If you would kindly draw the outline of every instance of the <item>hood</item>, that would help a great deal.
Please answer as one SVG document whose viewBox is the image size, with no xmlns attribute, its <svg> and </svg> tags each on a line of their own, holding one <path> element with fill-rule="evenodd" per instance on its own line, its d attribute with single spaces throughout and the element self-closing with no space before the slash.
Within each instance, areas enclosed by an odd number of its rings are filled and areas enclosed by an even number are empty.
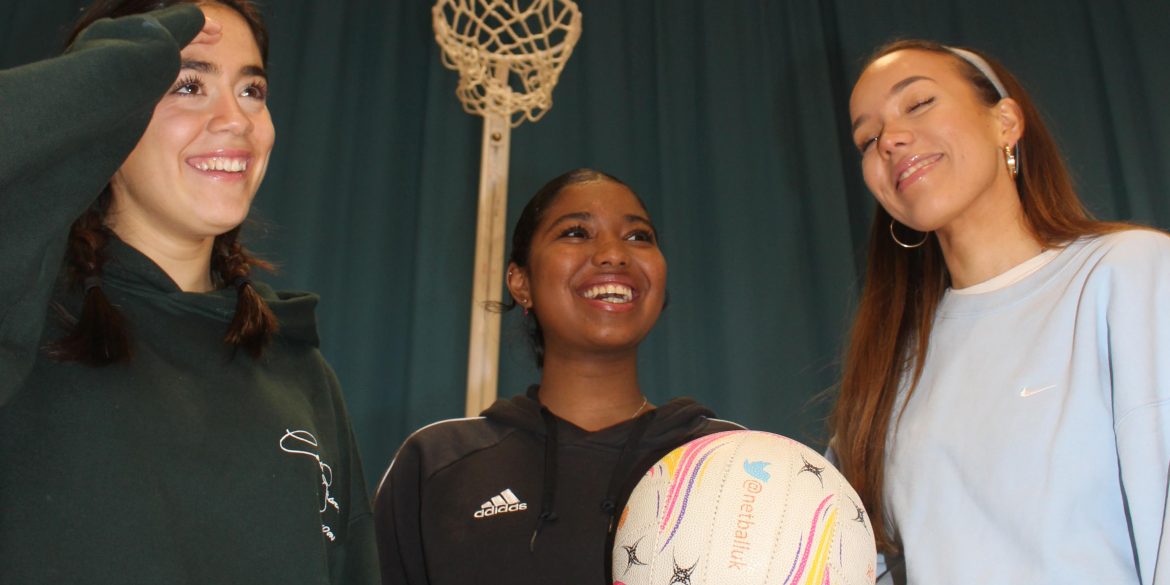
<svg viewBox="0 0 1170 585">
<path fill-rule="evenodd" d="M 690 398 L 675 398 L 649 411 L 655 413 L 648 425 L 641 440 L 641 446 L 653 448 L 661 445 L 672 444 L 702 427 L 706 420 L 715 416 L 714 412 Z M 539 385 L 531 385 L 525 394 L 498 400 L 480 414 L 495 422 L 544 436 L 546 431 L 538 397 Z M 584 440 L 620 449 L 626 444 L 633 419 L 604 429 L 590 432 L 558 417 L 558 441 L 563 444 L 578 440 Z"/>
<path fill-rule="evenodd" d="M 230 324 L 235 313 L 237 294 L 234 288 L 226 288 L 204 293 L 184 292 L 155 262 L 115 236 L 110 238 L 105 249 L 108 259 L 102 269 L 102 282 L 130 294 L 140 297 L 174 314 L 193 314 Z M 279 336 L 310 344 L 315 347 L 319 346 L 315 309 L 319 298 L 314 294 L 302 292 L 278 292 L 262 282 L 253 282 L 253 286 L 269 306 L 280 323 Z"/>
</svg>

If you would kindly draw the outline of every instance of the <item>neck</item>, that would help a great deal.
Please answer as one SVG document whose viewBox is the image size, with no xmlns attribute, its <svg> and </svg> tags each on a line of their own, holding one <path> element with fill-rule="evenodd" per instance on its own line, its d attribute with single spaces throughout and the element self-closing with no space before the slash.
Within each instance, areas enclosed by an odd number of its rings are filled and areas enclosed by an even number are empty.
<svg viewBox="0 0 1170 585">
<path fill-rule="evenodd" d="M 598 359 L 596 355 L 581 359 L 550 352 L 546 354 L 541 381 L 540 402 L 559 417 L 591 432 L 622 423 L 652 408 L 641 391 L 637 381 L 636 354 L 608 359 Z"/>
<path fill-rule="evenodd" d="M 998 195 L 988 194 L 980 198 L 984 204 L 973 208 L 959 220 L 936 232 L 953 288 L 965 288 L 988 280 L 1005 272 L 1042 252 L 1044 247 L 1028 227 L 1025 215 L 1017 193 L 1014 187 Z"/>
<path fill-rule="evenodd" d="M 119 238 L 145 255 L 158 265 L 176 284 L 183 292 L 207 292 L 213 290 L 210 268 L 211 254 L 214 238 L 195 240 L 179 238 L 149 228 L 151 226 L 122 221 L 117 223 L 111 223 L 110 227 Z"/>
</svg>

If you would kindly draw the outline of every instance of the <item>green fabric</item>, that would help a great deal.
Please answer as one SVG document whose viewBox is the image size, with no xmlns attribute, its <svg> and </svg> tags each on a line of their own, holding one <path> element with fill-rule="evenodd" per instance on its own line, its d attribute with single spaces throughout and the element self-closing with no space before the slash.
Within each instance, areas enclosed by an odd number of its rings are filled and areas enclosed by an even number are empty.
<svg viewBox="0 0 1170 585">
<path fill-rule="evenodd" d="M 555 90 L 555 106 L 541 122 L 516 128 L 512 135 L 509 226 L 541 183 L 570 168 L 589 165 L 622 177 L 644 197 L 659 228 L 670 267 L 670 306 L 643 348 L 642 382 L 652 400 L 691 394 L 727 419 L 813 441 L 823 439 L 828 400 L 816 399 L 833 384 L 856 295 L 873 201 L 862 185 L 848 131 L 847 100 L 861 61 L 873 47 L 896 36 L 919 36 L 987 49 L 1020 76 L 1048 116 L 1089 207 L 1098 215 L 1170 227 L 1170 78 L 1163 62 L 1170 53 L 1170 11 L 1163 0 L 936 1 L 784 0 L 584 0 L 584 33 Z M 340 375 L 372 483 L 408 432 L 437 419 L 463 415 L 481 121 L 464 113 L 454 95 L 457 73 L 442 68 L 430 26 L 430 3 L 421 0 L 321 2 L 264 2 L 272 34 L 271 103 L 279 137 L 255 216 L 265 221 L 250 240 L 282 265 L 279 284 L 321 293 L 322 348 Z M 1 7 L 0 67 L 52 53 L 59 24 L 42 15 L 76 1 L 46 0 Z M 505 316 L 500 393 L 517 394 L 537 378 L 513 314 Z"/>
<path fill-rule="evenodd" d="M 0 73 L 0 101 L 6 109 L 0 127 L 0 246 L 0 433 L 0 583 L 186 584 L 221 583 L 373 584 L 378 580 L 373 527 L 365 479 L 338 381 L 318 350 L 313 294 L 278 294 L 257 282 L 277 318 L 287 325 L 257 361 L 221 342 L 235 311 L 236 292 L 184 293 L 153 261 L 115 238 L 106 246 L 101 289 L 125 317 L 132 340 L 130 361 L 99 368 L 55 360 L 38 350 L 64 334 L 56 306 L 75 316 L 83 299 L 80 287 L 56 286 L 68 224 L 92 201 L 147 125 L 155 104 L 179 71 L 178 50 L 202 28 L 203 16 L 189 4 L 146 16 L 94 23 L 65 56 Z"/>
</svg>

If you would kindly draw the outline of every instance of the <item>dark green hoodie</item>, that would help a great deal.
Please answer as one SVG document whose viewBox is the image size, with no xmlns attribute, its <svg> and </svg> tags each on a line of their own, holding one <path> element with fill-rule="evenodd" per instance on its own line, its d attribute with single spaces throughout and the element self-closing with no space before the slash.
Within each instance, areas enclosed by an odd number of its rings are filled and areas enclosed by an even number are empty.
<svg viewBox="0 0 1170 585">
<path fill-rule="evenodd" d="M 81 289 L 58 283 L 69 225 L 93 200 L 137 142 L 157 102 L 178 75 L 179 51 L 202 28 L 202 13 L 190 4 L 147 15 L 95 22 L 61 57 L 0 73 L 0 333 L 0 583 L 204 584 L 209 583 L 375 583 L 377 574 L 370 509 L 350 425 L 335 376 L 319 353 L 312 294 L 276 292 L 257 284 L 280 321 L 280 332 L 258 360 L 221 342 L 235 309 L 235 292 L 185 293 L 148 257 L 115 238 L 108 246 L 102 288 L 125 316 L 133 342 L 130 362 L 97 368 L 52 360 L 41 348 L 65 333 L 54 304 L 75 315 L 80 305 Z"/>
</svg>

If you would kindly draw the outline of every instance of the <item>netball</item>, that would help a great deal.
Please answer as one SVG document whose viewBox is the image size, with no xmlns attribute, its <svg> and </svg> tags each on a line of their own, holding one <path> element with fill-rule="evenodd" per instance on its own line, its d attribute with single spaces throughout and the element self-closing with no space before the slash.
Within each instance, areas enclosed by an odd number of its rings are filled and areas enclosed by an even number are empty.
<svg viewBox="0 0 1170 585">
<path fill-rule="evenodd" d="M 755 431 L 732 431 L 702 437 L 673 450 L 650 468 L 635 487 L 621 515 L 614 542 L 612 572 L 614 585 L 648 585 L 654 583 L 745 585 L 874 584 L 876 553 L 870 521 L 857 495 L 844 478 L 823 456 L 797 441 L 779 435 Z"/>
</svg>

